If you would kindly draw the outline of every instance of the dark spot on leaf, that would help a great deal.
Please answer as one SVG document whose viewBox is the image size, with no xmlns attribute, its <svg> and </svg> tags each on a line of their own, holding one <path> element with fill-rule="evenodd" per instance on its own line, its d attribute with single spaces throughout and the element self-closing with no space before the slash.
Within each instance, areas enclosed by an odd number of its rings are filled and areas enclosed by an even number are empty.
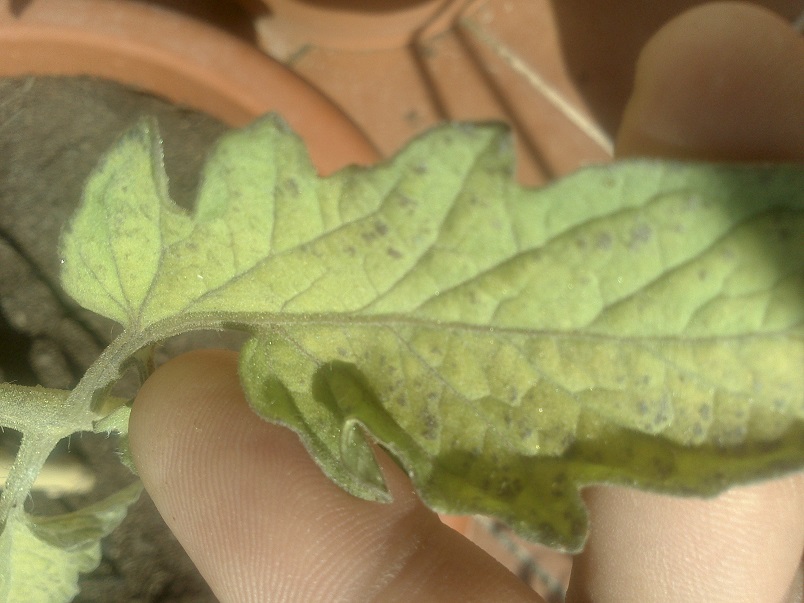
<svg viewBox="0 0 804 603">
<path fill-rule="evenodd" d="M 559 534 L 552 525 L 545 522 L 539 524 L 538 530 L 544 542 L 548 543 L 552 542 L 556 542 L 562 540 L 559 536 Z"/>
<path fill-rule="evenodd" d="M 675 462 L 670 456 L 655 456 L 652 460 L 652 464 L 658 478 L 663 479 L 669 478 L 675 471 Z"/>
<path fill-rule="evenodd" d="M 717 483 L 723 483 L 727 481 L 727 479 L 726 475 L 723 471 L 717 470 L 712 475 L 713 481 Z"/>
<path fill-rule="evenodd" d="M 378 235 L 383 236 L 387 234 L 388 230 L 387 226 L 384 222 L 377 220 L 374 224 L 374 230 Z"/>
<path fill-rule="evenodd" d="M 725 247 L 721 252 L 721 256 L 724 260 L 728 261 L 732 261 L 735 257 L 735 253 L 733 249 L 728 247 Z"/>
<path fill-rule="evenodd" d="M 426 411 L 421 414 L 422 426 L 422 436 L 428 440 L 435 440 L 437 437 L 439 424 L 437 418 L 431 413 Z"/>
<path fill-rule="evenodd" d="M 603 463 L 604 457 L 602 450 L 598 449 L 594 449 L 589 451 L 587 456 L 590 462 L 595 463 Z"/>
<path fill-rule="evenodd" d="M 775 451 L 779 449 L 778 443 L 773 441 L 760 441 L 755 444 L 757 450 L 761 451 L 763 453 L 767 453 Z"/>
<path fill-rule="evenodd" d="M 498 491 L 500 498 L 505 499 L 514 499 L 523 491 L 522 483 L 518 478 L 511 479 L 503 478 L 499 484 Z"/>
<path fill-rule="evenodd" d="M 417 207 L 417 202 L 409 197 L 401 194 L 398 198 L 398 202 L 401 207 Z"/>
<path fill-rule="evenodd" d="M 526 252 L 525 256 L 532 264 L 536 264 L 540 263 L 543 259 L 544 255 L 542 249 L 534 249 Z"/>
<path fill-rule="evenodd" d="M 709 405 L 703 405 L 699 407 L 699 415 L 702 419 L 707 420 L 711 419 L 712 410 Z"/>
<path fill-rule="evenodd" d="M 697 195 L 690 195 L 686 200 L 685 204 L 683 205 L 683 209 L 688 212 L 697 210 L 706 206 L 702 202 L 701 198 Z"/>
<path fill-rule="evenodd" d="M 284 183 L 285 187 L 285 191 L 289 193 L 295 197 L 298 197 L 300 190 L 298 184 L 295 179 L 289 178 Z"/>
<path fill-rule="evenodd" d="M 718 443 L 723 446 L 731 446 L 744 440 L 746 435 L 747 429 L 741 426 L 737 426 L 724 430 L 720 435 Z"/>
<path fill-rule="evenodd" d="M 650 226 L 645 223 L 637 224 L 632 231 L 629 243 L 629 249 L 636 250 L 645 245 L 652 237 L 653 232 Z"/>
<path fill-rule="evenodd" d="M 793 229 L 787 225 L 781 225 L 777 227 L 777 232 L 778 240 L 782 242 L 786 242 L 792 239 L 794 235 Z"/>
<path fill-rule="evenodd" d="M 390 247 L 387 250 L 388 257 L 389 256 L 394 259 L 399 259 L 403 257 L 401 252 L 394 248 Z"/>
<path fill-rule="evenodd" d="M 588 526 L 587 520 L 583 517 L 579 517 L 575 514 L 570 522 L 570 534 L 582 534 L 586 533 Z"/>
<path fill-rule="evenodd" d="M 339 347 L 337 350 L 338 355 L 343 358 L 347 356 L 348 356 L 348 352 L 345 348 Z"/>
<path fill-rule="evenodd" d="M 669 227 L 669 228 L 672 232 L 680 234 L 682 234 L 686 232 L 686 226 L 682 223 L 676 223 Z"/>
<path fill-rule="evenodd" d="M 568 482 L 567 474 L 562 473 L 557 473 L 553 479 L 550 488 L 550 495 L 556 498 L 564 498 L 568 495 L 567 488 L 572 488 L 575 486 Z"/>
<path fill-rule="evenodd" d="M 657 402 L 657 411 L 654 420 L 655 423 L 660 426 L 664 425 L 670 419 L 670 415 L 672 411 L 671 404 L 668 396 L 665 393 Z"/>
<path fill-rule="evenodd" d="M 598 250 L 603 251 L 607 251 L 612 248 L 613 239 L 611 234 L 607 232 L 603 232 L 598 235 L 596 239 L 595 246 Z"/>
</svg>

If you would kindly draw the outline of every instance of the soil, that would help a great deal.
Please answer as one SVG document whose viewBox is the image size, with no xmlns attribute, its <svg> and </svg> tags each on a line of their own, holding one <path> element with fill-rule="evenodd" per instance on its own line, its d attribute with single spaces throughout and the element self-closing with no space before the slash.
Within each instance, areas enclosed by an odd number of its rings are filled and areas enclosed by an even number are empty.
<svg viewBox="0 0 804 603">
<path fill-rule="evenodd" d="M 0 380 L 70 389 L 117 330 L 113 324 L 78 308 L 58 287 L 58 241 L 61 228 L 79 201 L 84 181 L 105 151 L 145 114 L 157 117 L 165 147 L 165 160 L 172 198 L 184 206 L 192 206 L 200 168 L 211 144 L 228 128 L 210 117 L 110 82 L 88 78 L 0 78 Z M 88 603 L 116 601 L 208 603 L 217 600 L 165 525 L 147 494 L 143 495 L 122 525 L 103 542 L 103 558 L 98 570 L 81 578 L 81 593 L 74 601 Z M 116 459 L 114 439 L 80 433 L 53 453 L 57 460 L 79 460 L 82 471 L 95 477 L 92 491 L 68 493 L 54 498 L 35 492 L 30 506 L 36 514 L 54 514 L 76 509 L 113 492 L 135 479 Z M 0 444 L 10 453 L 19 441 L 7 429 Z M 233 345 L 237 343 L 217 335 L 211 341 L 192 338 L 202 345 Z M 190 345 L 189 341 L 171 343 L 171 354 Z"/>
</svg>

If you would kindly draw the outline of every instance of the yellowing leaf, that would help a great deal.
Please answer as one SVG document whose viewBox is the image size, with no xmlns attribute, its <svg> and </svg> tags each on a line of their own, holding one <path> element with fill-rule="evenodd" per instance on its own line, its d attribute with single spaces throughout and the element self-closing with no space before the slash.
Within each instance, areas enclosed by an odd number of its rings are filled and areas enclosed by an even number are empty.
<svg viewBox="0 0 804 603">
<path fill-rule="evenodd" d="M 446 125 L 413 142 L 389 162 L 369 169 L 352 168 L 318 179 L 299 140 L 273 117 L 225 137 L 208 162 L 194 214 L 179 210 L 168 200 L 156 137 L 144 125 L 124 138 L 90 180 L 84 200 L 63 239 L 64 286 L 82 305 L 120 321 L 125 328 L 113 365 L 142 345 L 189 328 L 236 325 L 256 331 L 242 354 L 241 375 L 251 405 L 262 416 L 295 429 L 326 473 L 351 493 L 378 501 L 388 497 L 365 433 L 381 442 L 411 475 L 424 500 L 441 511 L 489 513 L 503 518 L 523 535 L 575 551 L 583 544 L 586 523 L 577 488 L 593 482 L 623 483 L 670 492 L 711 494 L 732 484 L 801 468 L 804 463 L 804 169 L 796 166 L 750 167 L 634 161 L 586 169 L 541 190 L 526 190 L 513 183 L 510 138 L 501 126 Z M 117 368 L 87 382 L 98 390 Z"/>
</svg>

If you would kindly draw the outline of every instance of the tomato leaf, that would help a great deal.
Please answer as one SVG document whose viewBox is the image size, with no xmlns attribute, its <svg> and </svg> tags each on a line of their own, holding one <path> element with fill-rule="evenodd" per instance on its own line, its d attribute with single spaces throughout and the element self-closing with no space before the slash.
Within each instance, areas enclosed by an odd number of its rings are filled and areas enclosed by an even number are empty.
<svg viewBox="0 0 804 603">
<path fill-rule="evenodd" d="M 513 182 L 512 144 L 502 126 L 445 125 L 414 141 L 394 158 L 373 168 L 349 168 L 319 179 L 299 139 L 274 117 L 224 137 L 207 164 L 194 213 L 179 209 L 168 199 L 156 133 L 145 123 L 124 138 L 90 180 L 83 203 L 63 237 L 64 288 L 84 306 L 119 321 L 125 329 L 104 370 L 89 378 L 84 393 L 103 389 L 133 350 L 183 330 L 234 325 L 255 332 L 242 354 L 241 375 L 250 403 L 259 415 L 295 429 L 324 471 L 346 490 L 374 501 L 388 499 L 369 441 L 378 440 L 408 472 L 424 500 L 441 512 L 486 513 L 503 518 L 522 534 L 557 547 L 577 551 L 585 538 L 586 520 L 577 489 L 589 483 L 620 483 L 680 494 L 710 495 L 733 484 L 802 468 L 804 405 L 804 274 L 804 170 L 799 166 L 734 166 L 638 160 L 587 168 L 540 190 L 525 189 Z"/>
</svg>

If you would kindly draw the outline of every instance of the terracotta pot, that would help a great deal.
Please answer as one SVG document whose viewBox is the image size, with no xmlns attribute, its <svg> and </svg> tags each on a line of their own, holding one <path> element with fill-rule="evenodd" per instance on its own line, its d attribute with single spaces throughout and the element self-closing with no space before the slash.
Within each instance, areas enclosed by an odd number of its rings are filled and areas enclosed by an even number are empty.
<svg viewBox="0 0 804 603">
<path fill-rule="evenodd" d="M 520 181 L 540 184 L 585 163 L 605 161 L 610 158 L 611 137 L 598 127 L 567 71 L 560 53 L 560 40 L 549 2 L 513 3 L 506 0 L 399 0 L 380 3 L 368 0 L 236 0 L 252 12 L 260 46 L 273 57 L 284 62 L 327 94 L 358 123 L 384 154 L 390 154 L 415 135 L 443 120 L 506 121 L 515 133 Z"/>
<path fill-rule="evenodd" d="M 259 35 L 261 44 L 275 56 L 289 57 L 309 46 L 356 50 L 366 49 L 373 50 L 403 47 L 412 42 L 418 32 L 443 13 L 456 10 L 457 4 L 463 4 L 463 0 L 392 0 L 381 2 L 369 0 L 236 0 L 254 14 L 256 29 Z"/>
<path fill-rule="evenodd" d="M 525 183 L 542 183 L 590 163 L 609 162 L 620 117 L 630 92 L 636 58 L 641 47 L 662 24 L 685 9 L 707 0 L 671 0 L 649 3 L 639 0 L 591 3 L 585 0 L 547 0 L 530 2 L 505 0 L 463 0 L 452 2 L 401 0 L 236 0 L 253 11 L 262 48 L 322 90 L 358 123 L 386 155 L 431 125 L 443 120 L 499 120 L 508 123 L 516 135 L 518 178 Z M 801 14 L 801 0 L 751 0 L 793 21 Z"/>
<path fill-rule="evenodd" d="M 329 172 L 348 163 L 372 163 L 379 155 L 358 128 L 332 103 L 288 69 L 239 39 L 178 13 L 155 6 L 121 0 L 33 0 L 14 8 L 20 3 L 4 2 L 0 6 L 0 76 L 33 75 L 89 75 L 113 80 L 210 114 L 233 126 L 243 125 L 262 114 L 271 111 L 280 113 L 305 140 L 315 163 L 321 172 Z"/>
</svg>

